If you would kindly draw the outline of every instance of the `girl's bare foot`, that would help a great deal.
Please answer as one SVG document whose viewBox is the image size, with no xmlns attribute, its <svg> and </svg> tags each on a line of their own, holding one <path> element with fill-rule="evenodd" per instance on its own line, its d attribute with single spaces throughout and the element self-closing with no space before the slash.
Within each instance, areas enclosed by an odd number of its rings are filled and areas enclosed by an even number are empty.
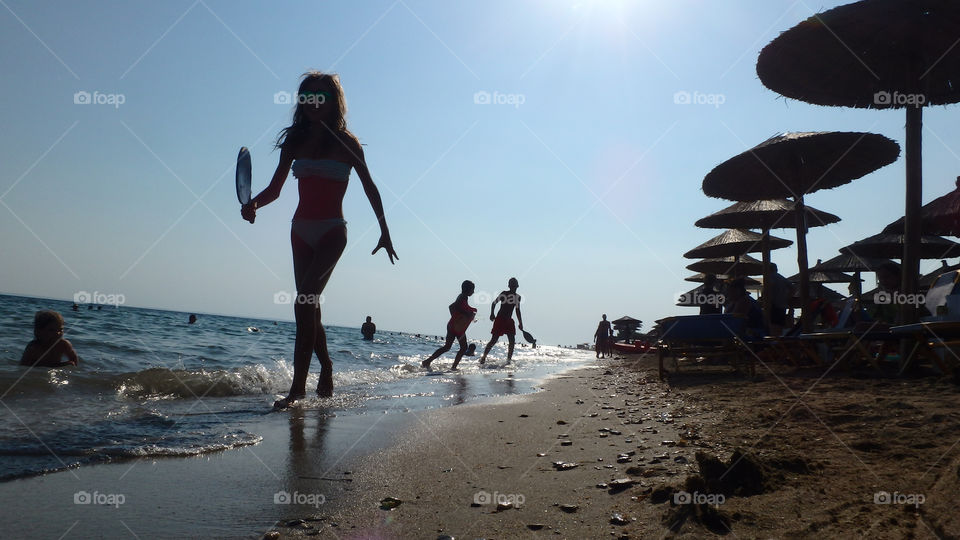
<svg viewBox="0 0 960 540">
<path fill-rule="evenodd" d="M 280 400 L 274 401 L 274 409 L 286 409 L 293 405 L 297 401 L 305 398 L 305 394 L 291 394 L 286 397 Z"/>
</svg>

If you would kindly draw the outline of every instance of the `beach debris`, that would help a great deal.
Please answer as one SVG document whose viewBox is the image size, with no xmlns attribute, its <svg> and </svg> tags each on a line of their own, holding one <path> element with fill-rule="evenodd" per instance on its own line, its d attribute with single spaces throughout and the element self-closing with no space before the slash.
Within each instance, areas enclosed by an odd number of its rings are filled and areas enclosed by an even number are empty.
<svg viewBox="0 0 960 540">
<path fill-rule="evenodd" d="M 514 507 L 513 502 L 502 501 L 497 503 L 496 512 L 507 511 L 505 510 L 513 509 Z"/>
<path fill-rule="evenodd" d="M 604 432 L 609 432 L 610 430 L 610 428 L 609 428 L 603 427 L 605 428 L 601 428 L 597 431 Z"/>
<path fill-rule="evenodd" d="M 632 460 L 631 456 L 624 454 L 619 454 L 616 459 L 617 463 L 627 463 L 631 461 Z"/>
<path fill-rule="evenodd" d="M 548 454 L 544 453 L 537 453 L 536 456 L 539 457 L 544 457 Z"/>
<path fill-rule="evenodd" d="M 569 470 L 578 467 L 580 463 L 572 462 L 565 462 L 559 461 L 553 463 L 553 467 L 557 470 L 562 471 Z"/>
<path fill-rule="evenodd" d="M 674 461 L 679 464 L 686 464 L 690 461 L 684 456 L 678 456 L 674 458 Z"/>
<path fill-rule="evenodd" d="M 263 535 L 262 539 L 265 540 L 278 540 L 282 537 L 278 531 L 269 531 Z"/>
<path fill-rule="evenodd" d="M 614 513 L 610 519 L 610 523 L 616 525 L 626 525 L 630 521 L 623 517 L 623 515 L 619 513 Z"/>
<path fill-rule="evenodd" d="M 631 478 L 625 477 L 626 478 L 621 478 L 608 482 L 609 492 L 612 494 L 618 493 L 627 489 L 637 483 L 637 481 Z"/>
<path fill-rule="evenodd" d="M 599 416 L 599 413 L 592 413 L 587 416 L 592 418 Z"/>
<path fill-rule="evenodd" d="M 609 433 L 605 432 L 603 432 L 599 434 L 600 439 L 601 438 L 607 438 L 609 435 Z"/>
<path fill-rule="evenodd" d="M 568 438 L 569 436 L 569 434 L 565 433 L 563 434 L 558 435 L 558 438 L 563 439 Z"/>
<path fill-rule="evenodd" d="M 527 528 L 534 531 L 541 530 L 546 527 L 545 526 L 544 524 L 536 523 L 532 523 L 534 524 L 527 524 Z"/>
<path fill-rule="evenodd" d="M 585 402 L 585 401 L 581 399 L 578 399 L 574 402 L 577 404 L 584 404 Z"/>
<path fill-rule="evenodd" d="M 612 435 L 620 435 L 622 434 L 621 431 L 617 430 L 611 430 L 608 432 Z"/>
<path fill-rule="evenodd" d="M 606 489 L 608 488 L 608 484 L 606 483 L 597 483 L 595 487 L 599 489 Z"/>
<path fill-rule="evenodd" d="M 441 535 L 437 537 L 437 540 L 455 540 L 455 537 L 448 535 Z"/>
<path fill-rule="evenodd" d="M 573 513 L 578 512 L 579 506 L 575 504 L 561 504 L 557 507 L 562 511 L 566 513 Z"/>
<path fill-rule="evenodd" d="M 662 442 L 661 440 L 661 445 L 671 447 L 676 445 L 676 442 L 672 440 L 663 440 Z"/>
<path fill-rule="evenodd" d="M 449 469 L 445 469 L 441 472 L 445 473 L 449 473 L 454 471 L 454 468 L 447 468 Z"/>
<path fill-rule="evenodd" d="M 567 425 L 567 422 L 564 420 L 557 420 L 556 424 L 559 425 Z"/>
<path fill-rule="evenodd" d="M 520 414 L 519 417 L 522 418 L 527 418 L 530 416 L 526 414 Z"/>
<path fill-rule="evenodd" d="M 396 498 L 392 497 L 384 497 L 380 502 L 380 508 L 384 510 L 392 510 L 402 504 L 402 501 Z"/>
<path fill-rule="evenodd" d="M 570 446 L 574 443 L 570 440 L 561 440 L 560 442 L 561 446 Z"/>
</svg>

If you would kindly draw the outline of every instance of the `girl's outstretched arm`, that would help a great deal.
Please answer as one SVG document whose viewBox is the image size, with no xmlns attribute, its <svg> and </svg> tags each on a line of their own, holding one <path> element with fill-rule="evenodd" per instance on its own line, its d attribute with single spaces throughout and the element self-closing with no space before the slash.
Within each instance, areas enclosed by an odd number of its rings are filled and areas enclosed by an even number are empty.
<svg viewBox="0 0 960 540">
<path fill-rule="evenodd" d="M 251 223 L 254 223 L 257 208 L 267 205 L 277 199 L 289 173 L 293 160 L 291 152 L 282 148 L 278 165 L 272 178 L 270 184 L 247 204 L 241 207 L 241 213 L 242 217 Z"/>
<path fill-rule="evenodd" d="M 399 259 L 394 249 L 384 214 L 381 197 L 366 165 L 362 148 L 358 141 L 354 140 L 352 146 L 351 150 L 356 161 L 354 167 L 360 179 L 367 197 L 376 215 L 381 232 L 381 235 L 377 245 L 371 254 L 375 254 L 381 248 L 385 249 L 391 263 L 394 264 L 394 259 Z"/>
</svg>

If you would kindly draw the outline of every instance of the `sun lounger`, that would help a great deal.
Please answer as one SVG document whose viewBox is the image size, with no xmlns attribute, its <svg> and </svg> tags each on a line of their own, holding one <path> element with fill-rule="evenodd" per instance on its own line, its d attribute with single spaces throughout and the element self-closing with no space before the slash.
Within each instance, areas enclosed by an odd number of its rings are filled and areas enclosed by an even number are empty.
<svg viewBox="0 0 960 540">
<path fill-rule="evenodd" d="M 675 360 L 675 369 L 679 372 L 679 358 L 684 357 L 705 357 L 711 359 L 725 359 L 737 370 L 743 365 L 750 375 L 754 375 L 754 355 L 748 348 L 746 342 L 746 319 L 741 316 L 726 314 L 714 314 L 671 317 L 658 321 L 659 334 L 660 338 L 657 345 L 660 379 L 664 378 L 667 372 L 664 363 L 666 357 L 673 356 Z"/>
</svg>

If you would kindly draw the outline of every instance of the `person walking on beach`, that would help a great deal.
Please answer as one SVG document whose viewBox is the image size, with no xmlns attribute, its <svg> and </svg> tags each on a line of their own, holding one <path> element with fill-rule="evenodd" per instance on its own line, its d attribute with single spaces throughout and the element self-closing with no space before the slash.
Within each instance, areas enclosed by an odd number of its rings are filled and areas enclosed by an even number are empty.
<svg viewBox="0 0 960 540">
<path fill-rule="evenodd" d="M 78 366 L 79 358 L 71 343 L 63 337 L 64 320 L 60 312 L 49 310 L 37 311 L 34 318 L 34 335 L 35 339 L 29 342 L 24 351 L 19 365 L 43 367 L 61 367 L 69 365 Z"/>
<path fill-rule="evenodd" d="M 465 280 L 461 286 L 461 293 L 451 305 L 447 306 L 451 316 L 448 322 L 445 344 L 439 348 L 428 358 L 421 363 L 422 368 L 429 368 L 432 361 L 451 349 L 454 340 L 457 340 L 460 346 L 451 369 L 456 370 L 459 363 L 468 348 L 465 334 L 468 327 L 473 321 L 477 310 L 469 305 L 467 299 L 474 294 L 475 286 L 471 281 Z"/>
<path fill-rule="evenodd" d="M 372 255 L 383 247 L 392 265 L 397 258 L 385 218 L 380 194 L 369 172 L 359 140 L 346 127 L 346 103 L 338 75 L 312 71 L 305 74 L 299 88 L 291 125 L 281 131 L 275 146 L 280 150 L 279 163 L 268 187 L 241 208 L 241 216 L 253 224 L 258 209 L 277 199 L 291 169 L 299 184 L 299 203 L 292 220 L 291 239 L 297 294 L 294 304 L 296 335 L 293 358 L 294 372 L 289 395 L 273 404 L 279 408 L 284 408 L 305 397 L 307 376 L 313 353 L 317 355 L 321 365 L 317 394 L 324 398 L 333 394 L 332 364 L 321 319 L 320 299 L 330 276 L 346 245 L 346 222 L 343 218 L 342 203 L 351 169 L 355 170 L 379 223 L 381 234 Z"/>
<path fill-rule="evenodd" d="M 361 332 L 363 339 L 368 341 L 372 341 L 376 330 L 376 325 L 372 321 L 372 317 L 367 315 L 366 321 L 361 327 Z"/>
<path fill-rule="evenodd" d="M 600 322 L 594 336 L 596 356 L 597 358 L 601 358 L 608 351 L 608 342 L 611 337 L 611 324 L 607 319 L 607 315 L 603 314 Z"/>
<path fill-rule="evenodd" d="M 491 334 L 491 339 L 485 348 L 479 363 L 484 364 L 487 356 L 492 348 L 497 342 L 500 336 L 506 334 L 508 341 L 508 348 L 507 363 L 510 363 L 515 345 L 516 328 L 512 316 L 515 309 L 519 326 L 519 330 L 523 330 L 522 318 L 520 310 L 521 297 L 517 294 L 518 282 L 516 278 L 510 278 L 508 282 L 508 290 L 501 292 L 494 300 L 491 305 L 490 320 L 494 322 Z M 502 305 L 495 317 L 494 313 L 497 303 Z"/>
</svg>

